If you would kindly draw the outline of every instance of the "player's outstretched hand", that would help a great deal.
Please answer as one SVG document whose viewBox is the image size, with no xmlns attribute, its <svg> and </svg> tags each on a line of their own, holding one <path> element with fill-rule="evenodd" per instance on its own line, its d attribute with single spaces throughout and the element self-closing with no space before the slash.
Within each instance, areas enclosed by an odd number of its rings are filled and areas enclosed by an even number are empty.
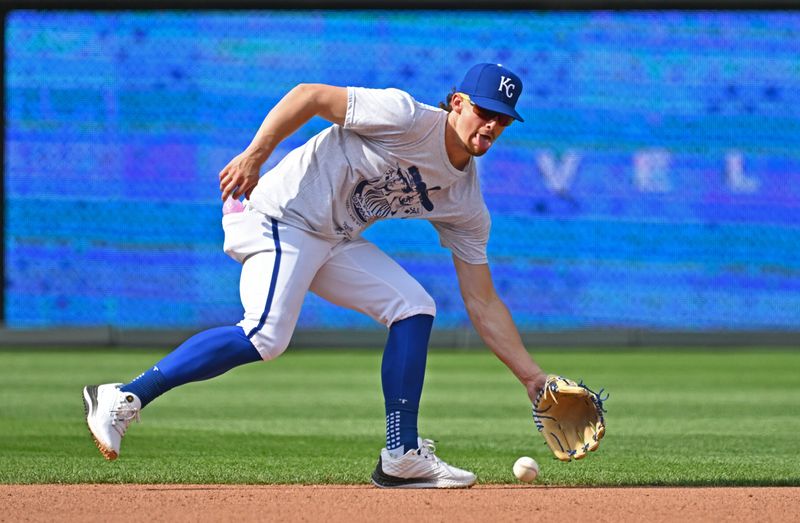
<svg viewBox="0 0 800 523">
<path fill-rule="evenodd" d="M 258 183 L 260 166 L 264 162 L 248 151 L 244 151 L 231 160 L 228 164 L 219 174 L 221 197 L 224 202 L 230 196 L 234 199 L 238 199 L 242 194 L 248 199 L 252 191 Z"/>
<path fill-rule="evenodd" d="M 533 402 L 533 420 L 554 455 L 561 461 L 568 461 L 585 457 L 588 451 L 596 450 L 605 432 L 604 410 L 603 403 L 607 398 L 601 398 L 602 390 L 597 394 L 582 383 L 577 383 L 561 376 L 549 375 L 545 385 Z"/>
</svg>

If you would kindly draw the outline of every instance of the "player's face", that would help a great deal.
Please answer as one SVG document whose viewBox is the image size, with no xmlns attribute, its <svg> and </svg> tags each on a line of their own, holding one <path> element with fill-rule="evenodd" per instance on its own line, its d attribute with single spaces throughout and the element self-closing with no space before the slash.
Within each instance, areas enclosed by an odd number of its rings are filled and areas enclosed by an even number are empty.
<svg viewBox="0 0 800 523">
<path fill-rule="evenodd" d="M 503 115 L 486 110 L 472 104 L 467 97 L 459 94 L 454 96 L 451 102 L 452 108 L 460 115 L 456 124 L 456 131 L 470 156 L 481 156 L 487 152 L 505 129 L 513 120 Z"/>
</svg>

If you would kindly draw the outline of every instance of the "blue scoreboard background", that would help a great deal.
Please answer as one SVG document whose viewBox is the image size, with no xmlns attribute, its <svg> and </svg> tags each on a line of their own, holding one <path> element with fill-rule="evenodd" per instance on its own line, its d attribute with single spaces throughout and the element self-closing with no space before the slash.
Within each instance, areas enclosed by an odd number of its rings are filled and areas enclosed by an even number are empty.
<svg viewBox="0 0 800 523">
<path fill-rule="evenodd" d="M 247 145 L 269 109 L 293 86 L 302 82 L 402 88 L 421 101 L 436 105 L 474 62 L 500 62 L 518 72 L 526 83 L 518 108 L 527 122 L 513 124 L 479 165 L 485 198 L 494 218 L 489 255 L 497 287 L 523 330 L 643 328 L 693 330 L 800 330 L 800 12 L 665 12 L 213 11 L 11 11 L 5 24 L 5 320 L 8 327 L 91 326 L 178 328 L 226 324 L 239 321 L 238 265 L 222 253 L 217 172 Z M 438 302 L 437 328 L 457 328 L 467 325 L 449 253 L 440 247 L 434 228 L 421 220 L 379 222 L 366 234 L 421 281 Z M 300 328 L 369 328 L 372 321 L 309 296 L 299 323 Z M 316 118 L 278 148 L 266 168 L 328 124 Z"/>
</svg>

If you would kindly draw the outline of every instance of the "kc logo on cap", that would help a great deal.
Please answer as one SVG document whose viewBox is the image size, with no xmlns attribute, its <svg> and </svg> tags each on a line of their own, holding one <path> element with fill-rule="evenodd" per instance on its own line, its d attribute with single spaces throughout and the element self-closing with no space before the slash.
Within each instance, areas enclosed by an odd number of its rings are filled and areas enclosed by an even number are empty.
<svg viewBox="0 0 800 523">
<path fill-rule="evenodd" d="M 515 108 L 522 90 L 522 81 L 517 75 L 507 68 L 500 64 L 482 63 L 474 66 L 468 71 L 457 90 L 469 96 L 474 103 L 483 108 L 508 115 L 521 122 L 524 121 Z"/>
<path fill-rule="evenodd" d="M 513 96 L 512 91 L 516 89 L 516 85 L 512 83 L 511 77 L 501 76 L 500 84 L 498 90 L 505 90 L 505 93 L 508 98 L 512 98 Z"/>
</svg>

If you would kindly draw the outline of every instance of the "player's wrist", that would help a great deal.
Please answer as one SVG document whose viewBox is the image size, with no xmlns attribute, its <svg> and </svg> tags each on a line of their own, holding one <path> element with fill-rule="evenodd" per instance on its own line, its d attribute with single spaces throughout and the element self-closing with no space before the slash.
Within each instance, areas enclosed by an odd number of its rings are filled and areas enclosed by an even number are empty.
<svg viewBox="0 0 800 523">
<path fill-rule="evenodd" d="M 250 144 L 245 150 L 243 154 L 249 159 L 256 164 L 256 167 L 260 167 L 268 158 L 271 153 L 271 148 L 258 144 Z"/>
<path fill-rule="evenodd" d="M 522 380 L 523 384 L 526 388 L 530 401 L 534 402 L 536 398 L 544 388 L 547 378 L 547 374 L 541 371 Z"/>
</svg>

